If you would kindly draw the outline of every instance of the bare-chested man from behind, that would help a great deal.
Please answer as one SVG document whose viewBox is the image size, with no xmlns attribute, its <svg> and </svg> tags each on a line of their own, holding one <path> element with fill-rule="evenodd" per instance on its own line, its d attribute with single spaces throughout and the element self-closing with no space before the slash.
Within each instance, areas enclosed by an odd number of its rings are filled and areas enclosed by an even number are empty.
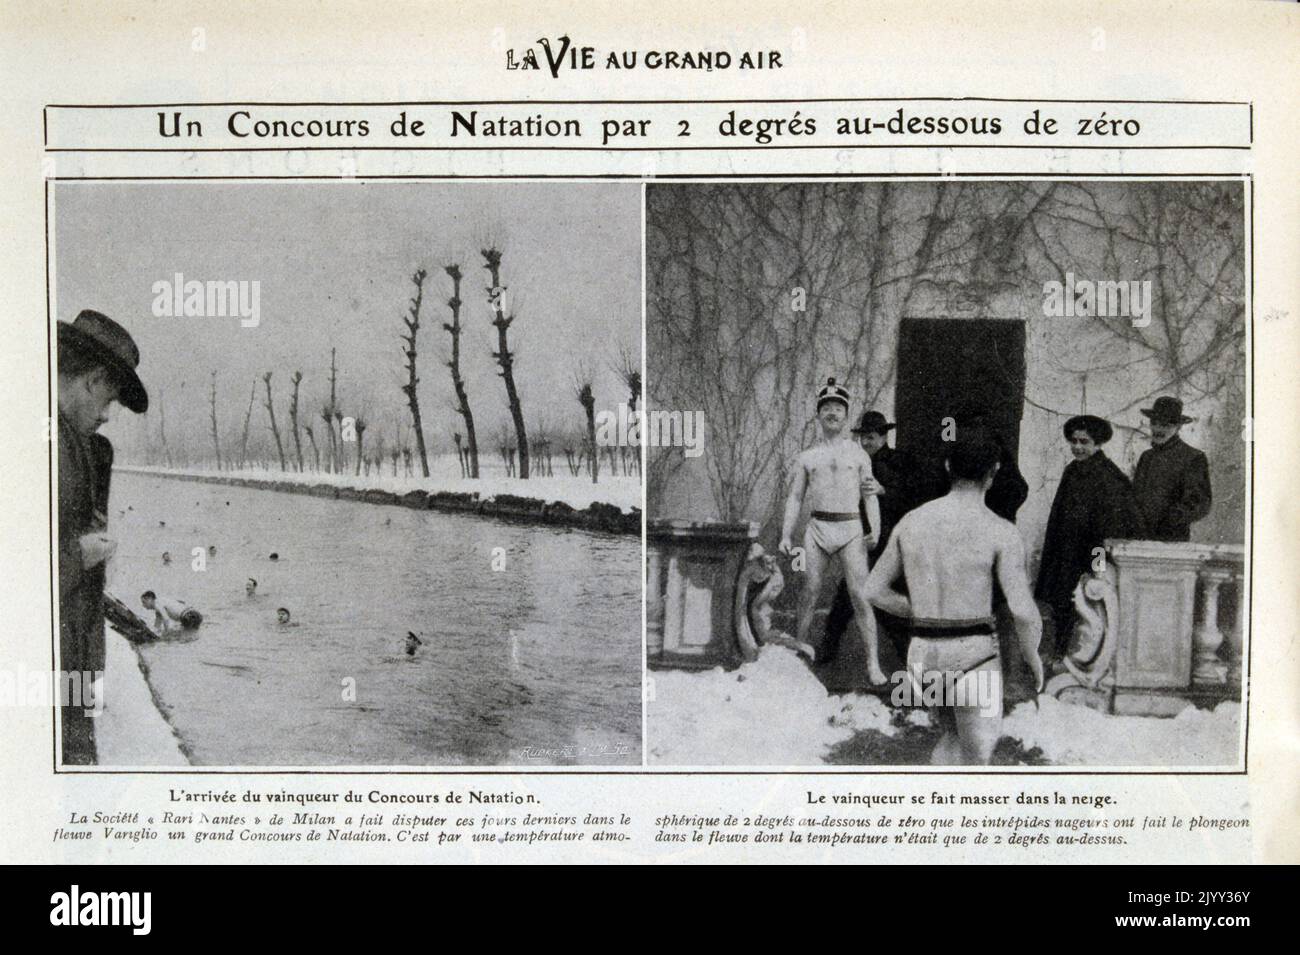
<svg viewBox="0 0 1300 955">
<path fill-rule="evenodd" d="M 913 510 L 900 521 L 870 575 L 867 587 L 868 601 L 885 612 L 910 620 L 912 637 L 908 652 L 908 675 L 914 685 L 941 677 L 945 697 L 938 715 L 943 734 L 932 755 L 933 764 L 988 764 L 1001 733 L 1002 711 L 1001 659 L 991 599 L 995 574 L 1015 622 L 1020 652 L 1030 667 L 1038 691 L 1043 687 L 1043 668 L 1038 653 L 1042 622 L 1029 588 L 1022 542 L 1014 526 L 985 507 L 984 496 L 998 467 L 999 448 L 989 440 L 979 437 L 955 440 L 947 449 L 946 462 L 952 488 L 945 496 Z M 902 578 L 909 595 L 900 594 L 893 585 Z"/>
<path fill-rule="evenodd" d="M 873 686 L 888 682 L 878 662 L 876 622 L 865 597 L 869 567 L 867 553 L 875 544 L 881 523 L 869 455 L 845 434 L 849 408 L 849 393 L 832 378 L 817 394 L 817 416 L 822 433 L 820 442 L 799 454 L 785 510 L 780 550 L 787 555 L 793 551 L 792 535 L 807 494 L 813 509 L 803 539 L 806 577 L 800 596 L 796 641 L 806 645 L 825 574 L 837 558 L 844 575 L 867 656 L 868 679 Z M 865 508 L 872 534 L 865 536 L 859 511 L 859 500 Z"/>
</svg>

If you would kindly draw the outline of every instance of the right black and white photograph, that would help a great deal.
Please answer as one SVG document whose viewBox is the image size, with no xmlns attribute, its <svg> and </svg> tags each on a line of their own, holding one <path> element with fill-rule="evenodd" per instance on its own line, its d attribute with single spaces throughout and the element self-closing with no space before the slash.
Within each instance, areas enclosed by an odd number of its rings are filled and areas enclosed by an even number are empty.
<svg viewBox="0 0 1300 955">
<path fill-rule="evenodd" d="M 947 179 L 656 184 L 646 186 L 646 755 L 651 766 L 1003 767 L 1241 771 L 1248 661 L 1250 420 L 1247 189 L 1244 179 Z"/>
</svg>

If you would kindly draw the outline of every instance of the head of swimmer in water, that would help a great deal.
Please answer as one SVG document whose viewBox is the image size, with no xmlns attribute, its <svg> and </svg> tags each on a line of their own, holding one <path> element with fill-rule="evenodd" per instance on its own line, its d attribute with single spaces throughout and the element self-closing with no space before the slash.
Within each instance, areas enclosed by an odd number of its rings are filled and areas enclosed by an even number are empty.
<svg viewBox="0 0 1300 955">
<path fill-rule="evenodd" d="M 290 623 L 290 611 L 286 608 L 282 607 L 277 609 L 277 622 L 282 625 Z"/>
<path fill-rule="evenodd" d="M 247 596 L 253 596 L 256 594 L 257 586 L 257 581 L 253 578 L 248 578 L 245 588 Z"/>
<path fill-rule="evenodd" d="M 144 607 L 149 610 L 154 610 L 156 606 L 156 594 L 152 591 L 145 591 L 141 596 L 141 602 Z"/>
<path fill-rule="evenodd" d="M 405 642 L 405 651 L 407 655 L 413 656 L 422 643 L 419 637 L 413 632 L 408 631 Z"/>
</svg>

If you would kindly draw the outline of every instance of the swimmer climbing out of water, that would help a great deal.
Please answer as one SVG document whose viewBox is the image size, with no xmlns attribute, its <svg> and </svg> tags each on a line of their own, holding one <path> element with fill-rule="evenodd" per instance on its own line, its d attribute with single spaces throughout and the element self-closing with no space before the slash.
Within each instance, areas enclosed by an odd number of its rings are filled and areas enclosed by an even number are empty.
<svg viewBox="0 0 1300 955">
<path fill-rule="evenodd" d="M 873 686 L 888 682 L 879 662 L 875 619 L 865 596 L 869 568 L 867 554 L 874 545 L 881 524 L 870 455 L 845 434 L 851 395 L 831 377 L 818 393 L 816 408 L 821 437 L 818 443 L 800 453 L 795 462 L 793 480 L 786 504 L 779 550 L 789 556 L 793 551 L 792 535 L 807 496 L 813 509 L 804 536 L 805 581 L 799 600 L 796 642 L 806 644 L 825 573 L 837 559 L 845 578 L 866 653 L 868 678 Z M 858 502 L 864 507 L 871 530 L 864 533 Z"/>
<path fill-rule="evenodd" d="M 142 606 L 155 613 L 155 628 L 158 635 L 163 636 L 183 631 L 195 630 L 202 623 L 202 615 L 183 601 L 175 598 L 158 598 L 154 591 L 145 591 L 141 596 Z"/>
<path fill-rule="evenodd" d="M 907 675 L 919 693 L 925 685 L 941 684 L 944 696 L 936 715 L 943 733 L 932 754 L 932 763 L 988 765 L 1000 736 L 1003 712 L 1001 659 L 992 602 L 995 578 L 1014 620 L 1021 655 L 1031 670 L 1036 690 L 1042 690 L 1044 675 L 1038 648 L 1043 624 L 1029 588 L 1023 544 L 1014 525 L 992 512 L 983 501 L 998 468 L 1000 448 L 985 436 L 959 438 L 947 447 L 945 464 L 952 483 L 947 494 L 908 513 L 898 523 L 869 577 L 866 594 L 872 605 L 885 612 L 910 621 Z M 906 584 L 906 595 L 896 588 L 900 581 Z"/>
</svg>

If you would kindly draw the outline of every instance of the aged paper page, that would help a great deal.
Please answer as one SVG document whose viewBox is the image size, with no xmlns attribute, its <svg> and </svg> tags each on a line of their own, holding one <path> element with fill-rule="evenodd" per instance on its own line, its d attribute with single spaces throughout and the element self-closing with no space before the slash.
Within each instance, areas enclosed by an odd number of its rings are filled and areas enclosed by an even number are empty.
<svg viewBox="0 0 1300 955">
<path fill-rule="evenodd" d="M 1300 859 L 1296 447 L 1300 329 L 1296 7 L 1272 2 L 708 5 L 340 4 L 7 5 L 3 15 L 5 257 L 4 573 L 2 858 L 26 863 L 573 862 L 1275 863 Z"/>
</svg>

